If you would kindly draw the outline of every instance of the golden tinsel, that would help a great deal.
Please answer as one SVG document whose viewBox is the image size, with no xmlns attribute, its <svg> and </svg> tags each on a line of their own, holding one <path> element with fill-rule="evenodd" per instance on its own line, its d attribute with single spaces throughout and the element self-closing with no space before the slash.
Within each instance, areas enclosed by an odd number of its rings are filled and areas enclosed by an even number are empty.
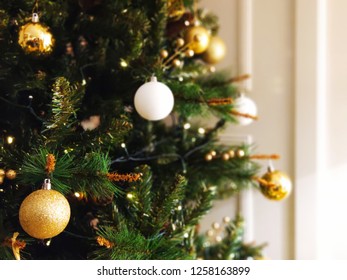
<svg viewBox="0 0 347 280">
<path fill-rule="evenodd" d="M 256 120 L 258 119 L 258 116 L 253 115 L 245 113 L 242 113 L 235 110 L 232 110 L 231 113 L 233 115 L 242 117 L 251 119 Z"/>
<path fill-rule="evenodd" d="M 141 173 L 132 173 L 120 174 L 116 172 L 112 172 L 114 173 L 107 173 L 106 175 L 109 180 L 115 182 L 123 181 L 130 182 L 135 182 L 141 179 L 141 178 L 143 174 Z"/>
<path fill-rule="evenodd" d="M 276 160 L 280 159 L 280 155 L 276 154 L 268 154 L 270 155 L 264 154 L 255 154 L 250 156 L 251 159 L 268 160 Z"/>
<path fill-rule="evenodd" d="M 4 243 L 2 244 L 11 248 L 16 259 L 16 260 L 20 260 L 20 250 L 24 249 L 26 245 L 26 242 L 24 241 L 17 240 L 17 238 L 19 234 L 18 232 L 14 232 L 13 235 L 13 237 L 5 239 Z"/>
<path fill-rule="evenodd" d="M 114 247 L 114 243 L 110 241 L 103 237 L 99 236 L 97 236 L 96 240 L 99 245 L 102 246 L 103 246 L 109 249 L 113 247 Z"/>
<path fill-rule="evenodd" d="M 211 106 L 228 105 L 233 103 L 233 99 L 230 97 L 226 97 L 228 98 L 212 98 L 208 100 L 207 101 L 208 105 Z"/>
<path fill-rule="evenodd" d="M 45 170 L 47 173 L 48 174 L 52 173 L 55 169 L 56 160 L 54 155 L 52 154 L 48 154 L 46 160 L 46 165 Z"/>
</svg>

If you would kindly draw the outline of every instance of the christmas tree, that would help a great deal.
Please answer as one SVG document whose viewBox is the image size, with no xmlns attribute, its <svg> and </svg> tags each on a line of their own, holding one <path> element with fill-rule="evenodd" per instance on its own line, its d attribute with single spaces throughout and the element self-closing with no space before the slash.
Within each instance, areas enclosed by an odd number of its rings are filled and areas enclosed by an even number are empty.
<svg viewBox="0 0 347 280">
<path fill-rule="evenodd" d="M 277 156 L 255 155 L 251 147 L 245 144 L 230 146 L 219 142 L 219 136 L 229 123 L 250 122 L 257 116 L 238 105 L 247 99 L 234 84 L 248 76 L 232 77 L 226 72 L 215 71 L 214 64 L 223 59 L 226 50 L 223 41 L 218 36 L 218 20 L 216 16 L 199 8 L 193 0 L 139 0 L 117 1 L 100 0 L 34 1 L 13 0 L 0 2 L 0 185 L 0 259 L 244 259 L 261 257 L 262 246 L 242 243 L 243 217 L 226 218 L 219 234 L 199 232 L 199 222 L 212 207 L 214 201 L 235 195 L 245 188 L 259 188 L 270 199 L 280 200 L 290 193 L 290 181 L 282 172 L 271 170 L 262 177 L 258 174 L 259 170 L 258 158 L 270 159 Z M 198 122 L 211 117 L 217 120 L 212 127 L 205 127 Z"/>
</svg>

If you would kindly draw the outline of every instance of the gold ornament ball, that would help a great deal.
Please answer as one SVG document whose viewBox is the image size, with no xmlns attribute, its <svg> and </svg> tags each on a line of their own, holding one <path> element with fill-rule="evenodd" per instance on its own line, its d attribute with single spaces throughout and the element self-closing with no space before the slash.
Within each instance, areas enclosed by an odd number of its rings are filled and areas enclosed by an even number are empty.
<svg viewBox="0 0 347 280">
<path fill-rule="evenodd" d="M 183 38 L 179 38 L 176 40 L 176 44 L 179 48 L 180 47 L 184 46 L 185 42 Z"/>
<path fill-rule="evenodd" d="M 6 176 L 9 180 L 12 180 L 16 178 L 16 174 L 17 175 L 15 170 L 9 169 L 8 171 L 7 169 Z"/>
<path fill-rule="evenodd" d="M 269 171 L 265 173 L 262 177 L 260 181 L 260 189 L 263 195 L 268 198 L 272 200 L 276 200 L 278 201 L 288 197 L 291 192 L 292 188 L 292 184 L 290 178 L 284 173 L 280 171 L 276 170 L 269 170 Z"/>
<path fill-rule="evenodd" d="M 86 197 L 85 193 L 81 192 L 74 192 L 74 193 L 73 195 L 76 200 L 81 201 L 85 199 Z"/>
<path fill-rule="evenodd" d="M 193 57 L 194 55 L 194 51 L 190 49 L 188 49 L 185 53 L 186 56 L 189 57 Z"/>
<path fill-rule="evenodd" d="M 54 190 L 48 190 L 43 189 L 35 191 L 25 198 L 20 207 L 19 212 L 19 220 L 22 227 L 26 233 L 35 238 L 40 239 L 44 239 L 51 238 L 59 234 L 64 230 L 68 223 L 70 218 L 70 205 L 64 196 L 60 193 Z"/>
<path fill-rule="evenodd" d="M 205 160 L 207 161 L 211 161 L 213 158 L 212 154 L 209 153 L 205 155 Z"/>
<path fill-rule="evenodd" d="M 214 222 L 212 225 L 212 228 L 216 230 L 220 228 L 220 224 L 218 222 Z"/>
<path fill-rule="evenodd" d="M 160 56 L 163 58 L 167 58 L 169 54 L 167 50 L 164 49 L 160 51 Z"/>
<path fill-rule="evenodd" d="M 178 59 L 174 59 L 172 63 L 172 64 L 174 67 L 178 67 L 182 65 L 182 62 Z"/>
<path fill-rule="evenodd" d="M 235 151 L 234 150 L 230 150 L 228 151 L 230 158 L 234 158 L 235 156 Z"/>
<path fill-rule="evenodd" d="M 4 169 L 0 169 L 0 177 L 4 177 L 5 175 L 5 170 Z"/>
<path fill-rule="evenodd" d="M 223 159 L 223 160 L 227 161 L 231 158 L 230 157 L 229 153 L 223 153 L 222 157 Z"/>
<path fill-rule="evenodd" d="M 185 35 L 185 39 L 188 44 L 189 48 L 190 49 L 194 51 L 194 53 L 199 54 L 203 53 L 208 47 L 209 45 L 210 40 L 210 36 L 208 32 L 204 27 L 200 26 L 193 26 L 188 29 Z"/>
<path fill-rule="evenodd" d="M 245 151 L 241 149 L 240 149 L 236 151 L 237 157 L 241 158 L 245 156 Z"/>
<path fill-rule="evenodd" d="M 54 44 L 54 39 L 48 28 L 39 23 L 33 22 L 29 22 L 21 27 L 19 31 L 19 37 L 18 42 L 25 52 L 29 53 L 48 54 L 52 52 Z"/>
<path fill-rule="evenodd" d="M 204 53 L 203 52 L 202 58 L 205 62 L 211 64 L 215 64 L 219 62 L 225 57 L 226 53 L 226 46 L 223 40 L 216 36 L 211 38 L 208 47 Z"/>
</svg>

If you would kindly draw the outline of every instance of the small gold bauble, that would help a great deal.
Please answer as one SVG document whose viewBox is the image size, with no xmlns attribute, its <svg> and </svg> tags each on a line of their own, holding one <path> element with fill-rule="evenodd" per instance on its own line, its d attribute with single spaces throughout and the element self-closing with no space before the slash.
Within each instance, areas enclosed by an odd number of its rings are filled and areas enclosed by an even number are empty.
<svg viewBox="0 0 347 280">
<path fill-rule="evenodd" d="M 169 54 L 167 50 L 164 49 L 160 51 L 160 54 L 162 58 L 167 58 Z"/>
<path fill-rule="evenodd" d="M 17 174 L 16 174 L 15 170 L 9 169 L 8 171 L 7 169 L 6 176 L 9 180 L 11 180 L 15 179 Z"/>
<path fill-rule="evenodd" d="M 225 160 L 226 161 L 230 159 L 230 157 L 229 153 L 223 153 L 222 157 L 224 161 Z"/>
<path fill-rule="evenodd" d="M 210 66 L 208 70 L 212 73 L 216 72 L 216 68 L 214 66 Z"/>
<path fill-rule="evenodd" d="M 226 223 L 230 223 L 231 219 L 229 216 L 225 216 L 223 219 L 223 223 L 228 224 Z"/>
<path fill-rule="evenodd" d="M 241 158 L 245 156 L 245 151 L 241 149 L 240 149 L 236 151 L 237 157 Z"/>
<path fill-rule="evenodd" d="M 174 59 L 172 63 L 172 64 L 174 67 L 178 67 L 181 66 L 182 62 L 178 59 Z"/>
<path fill-rule="evenodd" d="M 26 53 L 47 54 L 51 53 L 54 45 L 54 41 L 53 37 L 48 28 L 39 23 L 35 22 L 29 22 L 21 27 L 19 31 L 19 36 L 18 43 L 23 49 Z"/>
<path fill-rule="evenodd" d="M 215 237 L 215 241 L 219 243 L 220 242 L 222 241 L 222 237 L 218 235 L 218 236 Z"/>
<path fill-rule="evenodd" d="M 185 42 L 183 38 L 179 38 L 176 40 L 176 44 L 179 48 L 180 47 L 184 46 Z"/>
<path fill-rule="evenodd" d="M 195 26 L 188 28 L 188 29 L 185 35 L 185 39 L 190 49 L 194 51 L 197 54 L 203 53 L 208 47 L 210 40 L 210 36 L 208 32 L 204 27 L 200 26 Z"/>
<path fill-rule="evenodd" d="M 210 152 L 213 157 L 215 157 L 217 155 L 216 151 L 213 150 Z"/>
<path fill-rule="evenodd" d="M 234 150 L 230 150 L 228 151 L 230 158 L 236 157 L 235 156 L 235 151 Z"/>
<path fill-rule="evenodd" d="M 218 222 L 214 222 L 212 225 L 212 228 L 216 230 L 220 228 L 220 224 Z"/>
<path fill-rule="evenodd" d="M 4 177 L 5 175 L 5 170 L 4 169 L 0 169 L 0 177 Z"/>
<path fill-rule="evenodd" d="M 190 49 L 188 49 L 185 53 L 186 56 L 189 57 L 193 57 L 194 55 L 194 51 Z"/>
<path fill-rule="evenodd" d="M 205 155 L 205 160 L 207 161 L 211 161 L 213 158 L 212 154 L 209 153 Z"/>
<path fill-rule="evenodd" d="M 85 199 L 86 197 L 85 193 L 81 192 L 74 192 L 73 196 L 74 196 L 76 200 L 81 201 Z"/>
<path fill-rule="evenodd" d="M 205 62 L 211 64 L 215 64 L 219 62 L 225 57 L 226 51 L 226 46 L 223 40 L 216 36 L 215 37 L 211 37 L 208 47 L 204 53 L 203 52 L 202 58 Z"/>
<path fill-rule="evenodd" d="M 59 234 L 64 230 L 68 223 L 70 218 L 70 205 L 64 196 L 57 191 L 53 190 L 40 189 L 40 190 L 35 191 L 25 198 L 20 207 L 19 212 L 19 220 L 22 227 L 26 233 L 35 238 L 40 239 L 44 239 L 51 238 Z"/>
<path fill-rule="evenodd" d="M 292 185 L 291 181 L 287 175 L 280 171 L 276 170 L 268 170 L 262 177 L 260 181 L 260 189 L 263 195 L 268 198 L 272 200 L 281 200 L 285 198 L 290 194 L 292 189 Z"/>
</svg>

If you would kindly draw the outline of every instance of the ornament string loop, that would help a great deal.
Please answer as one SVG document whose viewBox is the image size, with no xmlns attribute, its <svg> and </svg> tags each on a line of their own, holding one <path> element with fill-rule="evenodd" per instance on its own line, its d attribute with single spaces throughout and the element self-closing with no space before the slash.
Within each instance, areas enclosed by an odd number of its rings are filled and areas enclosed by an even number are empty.
<svg viewBox="0 0 347 280">
<path fill-rule="evenodd" d="M 157 82 L 157 77 L 154 75 L 152 75 L 150 79 L 151 82 Z"/>
</svg>

